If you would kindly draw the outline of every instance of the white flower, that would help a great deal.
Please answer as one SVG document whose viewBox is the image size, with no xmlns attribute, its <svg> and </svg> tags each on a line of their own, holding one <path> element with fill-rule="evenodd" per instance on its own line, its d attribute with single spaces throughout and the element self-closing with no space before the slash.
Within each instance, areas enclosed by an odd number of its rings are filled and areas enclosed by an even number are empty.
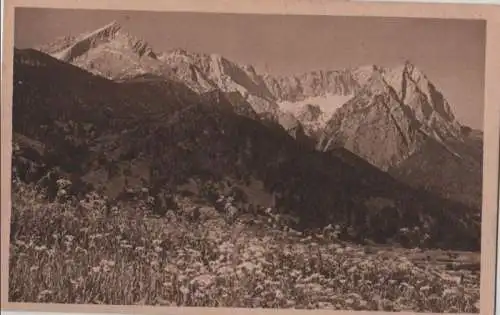
<svg viewBox="0 0 500 315">
<path fill-rule="evenodd" d="M 457 289 L 455 288 L 447 288 L 449 289 L 445 289 L 443 292 L 443 296 L 445 296 L 452 295 L 457 293 Z"/>
<path fill-rule="evenodd" d="M 422 292 L 427 291 L 431 289 L 431 287 L 427 285 L 428 286 L 424 286 L 420 288 L 421 293 Z"/>
<path fill-rule="evenodd" d="M 205 274 L 199 276 L 192 280 L 195 282 L 203 286 L 209 286 L 214 283 L 215 276 L 209 274 Z"/>
<path fill-rule="evenodd" d="M 188 287 L 184 286 L 180 286 L 182 287 L 179 289 L 181 293 L 185 295 L 189 294 L 190 291 Z"/>
<path fill-rule="evenodd" d="M 283 299 L 284 297 L 284 295 L 282 291 L 278 289 L 278 290 L 275 291 L 275 297 L 278 299 Z"/>
<path fill-rule="evenodd" d="M 56 182 L 57 186 L 60 188 L 64 188 L 71 185 L 71 182 L 69 180 L 63 179 L 58 179 Z"/>
<path fill-rule="evenodd" d="M 238 210 L 237 208 L 231 205 L 226 208 L 227 213 L 230 217 L 234 217 L 237 214 Z"/>
</svg>

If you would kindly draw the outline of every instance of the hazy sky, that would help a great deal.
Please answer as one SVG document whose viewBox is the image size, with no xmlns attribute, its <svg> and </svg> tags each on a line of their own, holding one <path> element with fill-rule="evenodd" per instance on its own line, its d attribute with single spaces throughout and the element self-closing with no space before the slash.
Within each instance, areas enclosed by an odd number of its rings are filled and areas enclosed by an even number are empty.
<svg viewBox="0 0 500 315">
<path fill-rule="evenodd" d="M 218 53 L 233 61 L 254 65 L 257 70 L 278 74 L 297 73 L 319 69 L 334 69 L 371 64 L 383 66 L 394 66 L 408 59 L 425 72 L 444 94 L 462 122 L 476 128 L 482 129 L 484 101 L 485 33 L 484 21 L 355 17 L 215 14 L 207 13 L 168 13 L 162 12 L 65 10 L 57 9 L 17 9 L 15 20 L 15 45 L 19 48 L 26 48 L 51 41 L 59 36 L 74 35 L 93 30 L 116 19 L 130 33 L 149 42 L 155 51 L 159 52 L 177 48 L 208 53 Z"/>
</svg>

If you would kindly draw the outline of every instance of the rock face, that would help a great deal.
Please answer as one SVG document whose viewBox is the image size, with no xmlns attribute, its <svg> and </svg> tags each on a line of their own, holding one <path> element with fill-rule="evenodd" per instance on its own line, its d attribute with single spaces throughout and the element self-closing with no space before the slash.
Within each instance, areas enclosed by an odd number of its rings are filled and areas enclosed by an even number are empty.
<svg viewBox="0 0 500 315">
<path fill-rule="evenodd" d="M 150 72 L 158 67 L 159 63 L 156 55 L 147 43 L 126 33 L 118 23 L 113 22 L 94 31 L 82 34 L 76 37 L 64 37 L 52 43 L 38 47 L 38 50 L 47 53 L 61 61 L 68 62 L 97 74 L 108 78 L 117 79 Z"/>
<path fill-rule="evenodd" d="M 126 33 L 117 23 L 113 22 L 97 30 L 75 37 L 66 37 L 39 49 L 62 61 L 67 62 L 93 73 L 117 81 L 121 81 L 148 75 L 181 83 L 199 95 L 216 91 L 231 95 L 232 102 L 242 108 L 242 112 L 253 112 L 252 117 L 259 119 L 269 119 L 279 124 L 294 138 L 310 145 L 320 151 L 329 151 L 344 147 L 384 171 L 393 170 L 404 181 L 408 171 L 401 172 L 395 171 L 400 167 L 419 168 L 415 163 L 403 163 L 414 155 L 425 156 L 431 141 L 434 154 L 438 151 L 459 160 L 463 159 L 459 144 L 468 141 L 463 135 L 464 126 L 455 118 L 452 108 L 443 95 L 424 73 L 409 61 L 395 68 L 386 68 L 374 65 L 338 70 L 319 70 L 291 76 L 276 76 L 256 72 L 252 66 L 237 64 L 219 55 L 190 52 L 180 49 L 158 54 L 146 43 Z M 449 186 L 449 181 L 432 186 L 438 190 L 440 185 Z M 481 177 L 480 171 L 475 173 L 474 181 Z M 431 178 L 434 174 L 424 174 L 422 178 Z"/>
</svg>

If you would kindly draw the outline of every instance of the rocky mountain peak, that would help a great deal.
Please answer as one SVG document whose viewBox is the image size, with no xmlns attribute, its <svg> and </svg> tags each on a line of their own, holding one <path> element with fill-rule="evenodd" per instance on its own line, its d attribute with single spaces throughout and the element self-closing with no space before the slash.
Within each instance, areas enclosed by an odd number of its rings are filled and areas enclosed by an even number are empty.
<svg viewBox="0 0 500 315">
<path fill-rule="evenodd" d="M 148 73 L 155 73 L 155 70 L 158 66 L 159 61 L 158 56 L 147 42 L 130 34 L 116 21 L 113 21 L 95 30 L 87 32 L 77 36 L 69 36 L 41 46 L 37 49 L 59 60 L 70 63 L 98 75 L 111 79 L 122 79 Z"/>
<path fill-rule="evenodd" d="M 412 62 L 412 61 L 408 59 L 406 60 L 405 60 L 404 64 L 405 70 L 406 68 L 408 72 L 412 72 L 415 68 L 415 66 Z"/>
<path fill-rule="evenodd" d="M 120 50 L 123 54 L 130 53 L 136 54 L 139 57 L 147 56 L 156 59 L 157 57 L 153 50 L 146 41 L 135 37 L 125 31 L 123 27 L 116 21 L 113 21 L 95 30 L 87 32 L 77 36 L 69 36 L 41 46 L 37 49 L 61 60 L 67 62 L 73 62 L 91 53 L 92 50 L 97 49 L 108 50 L 111 48 L 114 50 Z"/>
<path fill-rule="evenodd" d="M 356 82 L 362 86 L 367 84 L 375 73 L 380 69 L 375 65 L 365 65 L 367 66 L 362 66 L 354 68 L 349 71 Z"/>
<path fill-rule="evenodd" d="M 115 20 L 114 20 L 103 27 L 100 29 L 96 31 L 105 34 L 109 34 L 107 35 L 112 36 L 114 35 L 121 30 L 122 30 L 122 26 Z"/>
<path fill-rule="evenodd" d="M 225 93 L 240 93 L 242 101 L 248 103 L 256 113 L 279 117 L 278 121 L 287 130 L 299 123 L 313 134 L 323 133 L 323 138 L 328 138 L 328 143 L 344 143 L 358 154 L 383 168 L 397 164 L 418 149 L 422 133 L 440 141 L 448 137 L 455 138 L 460 137 L 461 131 L 460 124 L 456 121 L 451 108 L 443 96 L 420 69 L 409 60 L 398 66 L 387 68 L 372 64 L 339 70 L 319 69 L 294 75 L 274 75 L 258 73 L 252 65 L 241 65 L 213 52 L 194 52 L 179 48 L 157 55 L 146 42 L 127 33 L 115 20 L 101 28 L 64 41 L 58 47 L 53 45 L 50 53 L 58 58 L 105 77 L 121 79 L 147 73 L 163 76 L 181 82 L 197 93 L 206 93 L 217 89 Z M 379 144 L 387 146 L 387 139 L 393 138 L 393 155 L 375 160 L 369 158 L 374 152 L 364 152 L 360 145 L 369 134 L 380 131 L 389 132 Z M 378 131 L 370 131 L 368 120 L 378 124 Z M 358 125 L 365 127 L 361 130 Z"/>
</svg>

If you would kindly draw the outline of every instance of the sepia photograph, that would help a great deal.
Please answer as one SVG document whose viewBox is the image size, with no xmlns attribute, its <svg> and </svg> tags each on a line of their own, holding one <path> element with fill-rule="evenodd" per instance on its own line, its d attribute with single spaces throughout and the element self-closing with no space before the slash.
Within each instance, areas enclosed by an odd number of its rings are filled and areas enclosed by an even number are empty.
<svg viewBox="0 0 500 315">
<path fill-rule="evenodd" d="M 12 118 L 8 266 L 8 302 L 15 303 L 273 309 L 439 313 L 480 313 L 487 22 L 483 19 L 154 11 L 22 7 L 14 9 L 12 70 Z"/>
</svg>

